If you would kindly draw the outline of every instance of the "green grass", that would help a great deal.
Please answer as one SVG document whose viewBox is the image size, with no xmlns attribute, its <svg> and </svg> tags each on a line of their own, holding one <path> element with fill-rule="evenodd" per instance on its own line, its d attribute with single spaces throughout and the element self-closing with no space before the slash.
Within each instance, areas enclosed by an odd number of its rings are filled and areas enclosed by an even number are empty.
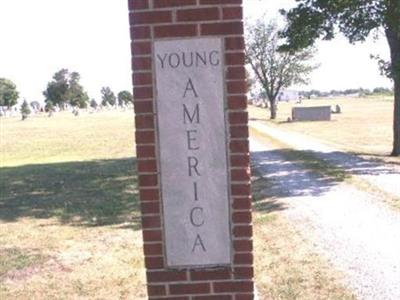
<svg viewBox="0 0 400 300">
<path fill-rule="evenodd" d="M 134 116 L 132 111 L 128 112 L 107 111 L 93 114 L 82 113 L 77 117 L 69 112 L 55 114 L 50 118 L 44 115 L 29 117 L 26 121 L 22 121 L 18 118 L 0 118 L 0 146 L 1 152 L 0 167 L 33 164 L 55 163 L 66 162 L 124 158 L 135 156 L 134 139 Z"/>
<path fill-rule="evenodd" d="M 45 261 L 46 257 L 42 254 L 38 251 L 40 250 L 34 249 L 5 248 L 7 249 L 0 249 L 0 278 L 4 275 L 10 271 L 16 270 L 20 270 L 32 266 L 36 266 L 44 261 Z"/>
<path fill-rule="evenodd" d="M 108 111 L 94 114 L 82 113 L 78 118 L 69 113 L 58 113 L 49 119 L 46 115 L 31 117 L 22 122 L 19 118 L 0 118 L 0 299 L 109 299 L 146 299 L 138 198 L 134 136 L 134 112 Z"/>
<path fill-rule="evenodd" d="M 138 218 L 139 210 L 137 197 L 135 169 L 137 164 L 133 158 L 125 159 L 99 160 L 80 162 L 69 162 L 0 168 L 0 188 L 2 195 L 0 199 L 0 220 L 11 222 L 25 217 L 34 218 L 57 218 L 60 222 L 78 225 L 100 225 L 120 223 L 130 219 L 136 227 L 140 224 Z"/>
</svg>

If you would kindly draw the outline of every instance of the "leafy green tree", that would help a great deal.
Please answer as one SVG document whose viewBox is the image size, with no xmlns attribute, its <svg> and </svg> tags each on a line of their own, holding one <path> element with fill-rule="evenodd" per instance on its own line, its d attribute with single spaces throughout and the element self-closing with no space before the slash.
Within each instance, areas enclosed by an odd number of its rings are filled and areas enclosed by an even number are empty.
<svg viewBox="0 0 400 300">
<path fill-rule="evenodd" d="M 279 31 L 276 22 L 265 23 L 259 19 L 254 25 L 249 26 L 246 36 L 246 47 L 245 51 L 246 57 L 246 61 L 251 67 L 255 75 L 256 80 L 258 81 L 265 91 L 270 104 L 271 119 L 276 119 L 277 111 L 277 98 L 279 94 L 283 89 L 296 84 L 306 84 L 308 81 L 308 75 L 317 67 L 310 64 L 310 60 L 314 57 L 314 50 L 311 48 L 297 51 L 285 52 L 278 51 L 280 44 Z"/>
<path fill-rule="evenodd" d="M 49 82 L 46 90 L 42 93 L 44 94 L 46 103 L 50 102 L 54 105 L 58 105 L 62 109 L 64 109 L 66 104 L 69 104 L 74 107 L 86 108 L 89 98 L 87 94 L 84 90 L 80 83 L 80 75 L 78 72 L 74 72 L 70 73 L 67 69 L 62 69 L 56 73 L 53 77 L 53 81 Z"/>
<path fill-rule="evenodd" d="M 35 111 L 39 111 L 41 108 L 41 106 L 39 102 L 37 101 L 33 101 L 31 102 L 30 103 L 30 107 Z"/>
<path fill-rule="evenodd" d="M 54 110 L 54 106 L 52 102 L 51 101 L 47 101 L 49 102 L 46 102 L 45 109 L 46 112 L 53 112 Z"/>
<path fill-rule="evenodd" d="M 125 90 L 124 91 L 120 91 L 117 96 L 118 100 L 118 104 L 119 106 L 123 106 L 129 103 L 133 103 L 133 97 L 132 95 L 129 91 Z"/>
<path fill-rule="evenodd" d="M 108 87 L 103 87 L 101 90 L 102 98 L 102 102 L 100 103 L 104 106 L 106 106 L 108 104 L 112 106 L 114 106 L 116 103 L 116 97 L 113 91 Z"/>
<path fill-rule="evenodd" d="M 21 106 L 20 111 L 22 116 L 22 120 L 25 120 L 31 112 L 27 101 L 25 100 L 24 100 Z"/>
<path fill-rule="evenodd" d="M 90 103 L 90 107 L 94 109 L 96 109 L 98 106 L 98 104 L 95 99 L 91 99 Z"/>
<path fill-rule="evenodd" d="M 49 82 L 46 89 L 43 93 L 45 97 L 45 103 L 50 102 L 54 105 L 58 105 L 62 110 L 68 102 L 69 92 L 69 85 L 68 81 L 69 81 L 68 75 L 69 73 L 67 69 L 62 69 L 55 73 L 53 77 L 53 81 Z"/>
<path fill-rule="evenodd" d="M 5 78 L 0 78 L 0 106 L 6 106 L 8 109 L 16 104 L 19 97 L 19 94 L 16 88 L 16 86 L 12 81 Z"/>
<path fill-rule="evenodd" d="M 376 30 L 383 29 L 390 49 L 391 57 L 391 62 L 385 62 L 380 59 L 380 64 L 384 72 L 394 80 L 394 86 L 395 102 L 394 106 L 393 141 L 393 145 L 392 156 L 400 156 L 400 0 L 394 0 L 297 0 L 297 7 L 288 11 L 282 10 L 288 21 L 288 27 L 282 32 L 282 36 L 287 39 L 287 44 L 282 49 L 292 51 L 305 48 L 313 45 L 316 40 L 320 38 L 327 40 L 333 39 L 338 30 L 342 32 L 348 39 L 352 43 L 365 41 L 368 36 Z"/>
<path fill-rule="evenodd" d="M 88 94 L 84 91 L 83 87 L 79 84 L 80 78 L 80 74 L 76 72 L 72 72 L 70 75 L 69 81 L 69 85 L 68 96 L 69 102 L 73 107 L 86 108 L 87 108 L 89 100 Z"/>
</svg>

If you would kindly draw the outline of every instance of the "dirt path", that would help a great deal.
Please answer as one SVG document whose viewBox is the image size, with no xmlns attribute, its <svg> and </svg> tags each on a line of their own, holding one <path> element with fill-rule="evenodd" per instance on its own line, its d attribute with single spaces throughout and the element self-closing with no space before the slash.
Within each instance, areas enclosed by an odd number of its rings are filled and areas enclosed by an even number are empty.
<svg viewBox="0 0 400 300">
<path fill-rule="evenodd" d="M 321 174 L 305 170 L 302 165 L 285 160 L 279 150 L 268 148 L 268 146 L 252 139 L 251 142 L 252 158 L 259 171 L 269 182 L 266 193 L 269 197 L 278 199 L 285 208 L 283 212 L 287 219 L 303 232 L 306 237 L 311 239 L 320 253 L 329 259 L 334 267 L 345 274 L 345 283 L 352 288 L 359 299 L 399 300 L 400 294 L 400 214 L 394 212 L 372 196 L 346 183 L 338 182 L 331 178 L 326 178 Z"/>
<path fill-rule="evenodd" d="M 301 134 L 279 129 L 263 123 L 254 121 L 249 123 L 251 127 L 297 150 L 310 151 L 319 158 L 325 161 L 333 164 L 344 169 L 352 175 L 360 178 L 366 181 L 373 186 L 396 198 L 400 198 L 400 167 L 387 165 L 371 160 L 367 160 L 351 154 L 339 151 L 339 150 L 327 145 L 316 139 Z"/>
</svg>

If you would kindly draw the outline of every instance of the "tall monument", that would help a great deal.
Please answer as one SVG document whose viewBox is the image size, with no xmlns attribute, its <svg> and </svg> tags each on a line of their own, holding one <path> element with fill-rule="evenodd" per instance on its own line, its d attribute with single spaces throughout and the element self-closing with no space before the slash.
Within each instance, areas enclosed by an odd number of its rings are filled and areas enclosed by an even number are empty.
<svg viewBox="0 0 400 300">
<path fill-rule="evenodd" d="M 244 45 L 241 0 L 129 0 L 133 79 L 136 122 L 136 137 L 145 262 L 146 267 L 149 299 L 199 299 L 238 300 L 253 299 L 253 270 L 251 204 L 248 135 L 248 116 L 246 110 L 246 87 L 244 61 Z"/>
</svg>

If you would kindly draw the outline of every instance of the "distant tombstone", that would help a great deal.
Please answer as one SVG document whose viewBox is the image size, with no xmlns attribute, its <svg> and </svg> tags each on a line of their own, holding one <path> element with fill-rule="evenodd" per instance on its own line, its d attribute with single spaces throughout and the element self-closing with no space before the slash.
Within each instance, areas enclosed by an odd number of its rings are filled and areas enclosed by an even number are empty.
<svg viewBox="0 0 400 300">
<path fill-rule="evenodd" d="M 330 121 L 331 119 L 331 107 L 329 106 L 317 106 L 315 107 L 293 107 L 292 110 L 292 120 L 295 121 Z"/>
</svg>

